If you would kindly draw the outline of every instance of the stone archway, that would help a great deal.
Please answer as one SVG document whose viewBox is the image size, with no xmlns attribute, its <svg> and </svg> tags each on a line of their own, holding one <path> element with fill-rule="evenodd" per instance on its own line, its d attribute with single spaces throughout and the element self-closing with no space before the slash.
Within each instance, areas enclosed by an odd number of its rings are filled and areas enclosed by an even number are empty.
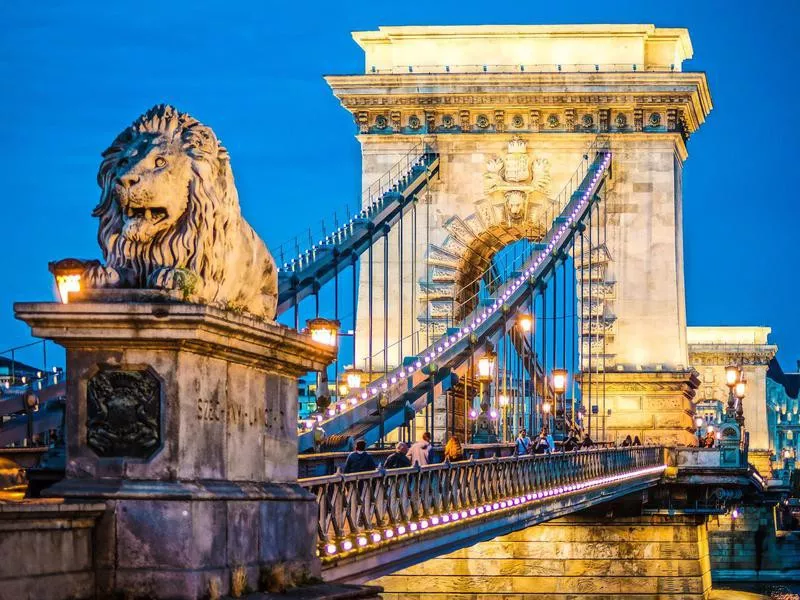
<svg viewBox="0 0 800 600">
<path fill-rule="evenodd" d="M 487 161 L 484 176 L 484 197 L 474 204 L 474 211 L 466 217 L 453 214 L 445 218 L 443 225 L 447 235 L 441 244 L 430 244 L 426 253 L 427 276 L 420 279 L 418 320 L 430 330 L 432 335 L 440 335 L 475 307 L 481 279 L 488 269 L 495 254 L 508 245 L 522 239 L 538 241 L 545 237 L 547 218 L 552 216 L 556 201 L 550 194 L 550 164 L 547 159 L 529 157 L 525 140 L 515 137 L 508 144 L 508 152 L 503 156 L 493 156 Z"/>
</svg>

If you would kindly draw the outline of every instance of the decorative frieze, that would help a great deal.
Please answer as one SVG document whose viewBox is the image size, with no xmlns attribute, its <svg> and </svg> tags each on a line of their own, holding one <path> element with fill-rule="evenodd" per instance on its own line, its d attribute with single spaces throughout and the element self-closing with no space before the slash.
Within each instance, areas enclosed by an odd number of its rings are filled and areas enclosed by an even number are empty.
<svg viewBox="0 0 800 600">
<path fill-rule="evenodd" d="M 494 115 L 494 120 L 495 128 L 496 132 L 503 132 L 506 130 L 505 121 L 505 112 L 502 110 L 495 110 Z"/>
<path fill-rule="evenodd" d="M 571 108 L 565 109 L 565 127 L 568 132 L 571 132 L 575 130 L 575 109 Z"/>
<path fill-rule="evenodd" d="M 533 132 L 538 132 L 540 129 L 540 111 L 535 109 L 530 111 L 530 130 Z"/>
<path fill-rule="evenodd" d="M 634 131 L 639 132 L 643 131 L 643 109 L 635 109 L 633 115 L 634 113 Z"/>
<path fill-rule="evenodd" d="M 369 132 L 369 115 L 367 111 L 359 111 L 355 113 L 355 119 L 357 127 L 360 134 L 364 134 Z"/>
<path fill-rule="evenodd" d="M 610 109 L 599 109 L 599 132 L 608 132 L 610 128 Z"/>
<path fill-rule="evenodd" d="M 391 125 L 394 132 L 400 132 L 402 127 L 401 120 L 401 115 L 400 111 L 390 111 L 390 117 Z"/>
<path fill-rule="evenodd" d="M 470 126 L 470 112 L 467 110 L 461 110 L 459 113 L 459 120 L 461 129 L 465 132 L 470 131 L 471 127 Z"/>
</svg>

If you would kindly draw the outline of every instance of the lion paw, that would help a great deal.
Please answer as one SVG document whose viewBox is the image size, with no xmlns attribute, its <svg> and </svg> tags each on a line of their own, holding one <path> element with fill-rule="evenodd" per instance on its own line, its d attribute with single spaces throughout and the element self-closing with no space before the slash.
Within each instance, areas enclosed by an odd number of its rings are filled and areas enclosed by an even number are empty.
<svg viewBox="0 0 800 600">
<path fill-rule="evenodd" d="M 154 271 L 148 279 L 148 287 L 153 288 L 167 290 L 181 290 L 186 298 L 191 295 L 196 291 L 196 289 L 199 278 L 195 273 L 187 269 L 163 267 Z"/>
<path fill-rule="evenodd" d="M 118 286 L 120 282 L 120 274 L 114 268 L 99 264 L 95 264 L 88 267 L 82 274 L 82 280 L 87 288 L 108 288 Z"/>
</svg>

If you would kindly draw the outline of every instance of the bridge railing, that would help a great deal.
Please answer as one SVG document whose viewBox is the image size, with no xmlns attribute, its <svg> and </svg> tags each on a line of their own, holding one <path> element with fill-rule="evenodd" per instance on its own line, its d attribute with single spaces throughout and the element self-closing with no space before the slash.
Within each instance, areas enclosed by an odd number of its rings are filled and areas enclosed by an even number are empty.
<svg viewBox="0 0 800 600">
<path fill-rule="evenodd" d="M 488 513 L 499 513 L 554 497 L 579 492 L 588 488 L 608 485 L 627 479 L 661 471 L 665 468 L 664 448 L 659 445 L 613 449 L 586 450 L 538 456 L 517 456 L 481 459 L 361 473 L 331 475 L 300 480 L 300 484 L 316 496 L 318 507 L 318 538 L 322 559 L 331 559 L 472 519 L 482 518 Z"/>
</svg>

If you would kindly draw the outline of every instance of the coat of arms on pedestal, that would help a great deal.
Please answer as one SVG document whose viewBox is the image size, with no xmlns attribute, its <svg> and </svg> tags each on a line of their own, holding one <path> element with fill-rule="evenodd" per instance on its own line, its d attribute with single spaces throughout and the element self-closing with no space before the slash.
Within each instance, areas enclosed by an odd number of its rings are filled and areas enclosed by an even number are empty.
<svg viewBox="0 0 800 600">
<path fill-rule="evenodd" d="M 493 156 L 487 163 L 487 169 L 484 175 L 484 192 L 495 217 L 499 211 L 506 224 L 535 229 L 542 225 L 541 221 L 550 203 L 550 162 L 543 158 L 533 159 L 527 154 L 527 143 L 516 135 L 508 144 L 508 151 L 503 157 Z M 484 210 L 490 207 L 484 206 Z"/>
</svg>

